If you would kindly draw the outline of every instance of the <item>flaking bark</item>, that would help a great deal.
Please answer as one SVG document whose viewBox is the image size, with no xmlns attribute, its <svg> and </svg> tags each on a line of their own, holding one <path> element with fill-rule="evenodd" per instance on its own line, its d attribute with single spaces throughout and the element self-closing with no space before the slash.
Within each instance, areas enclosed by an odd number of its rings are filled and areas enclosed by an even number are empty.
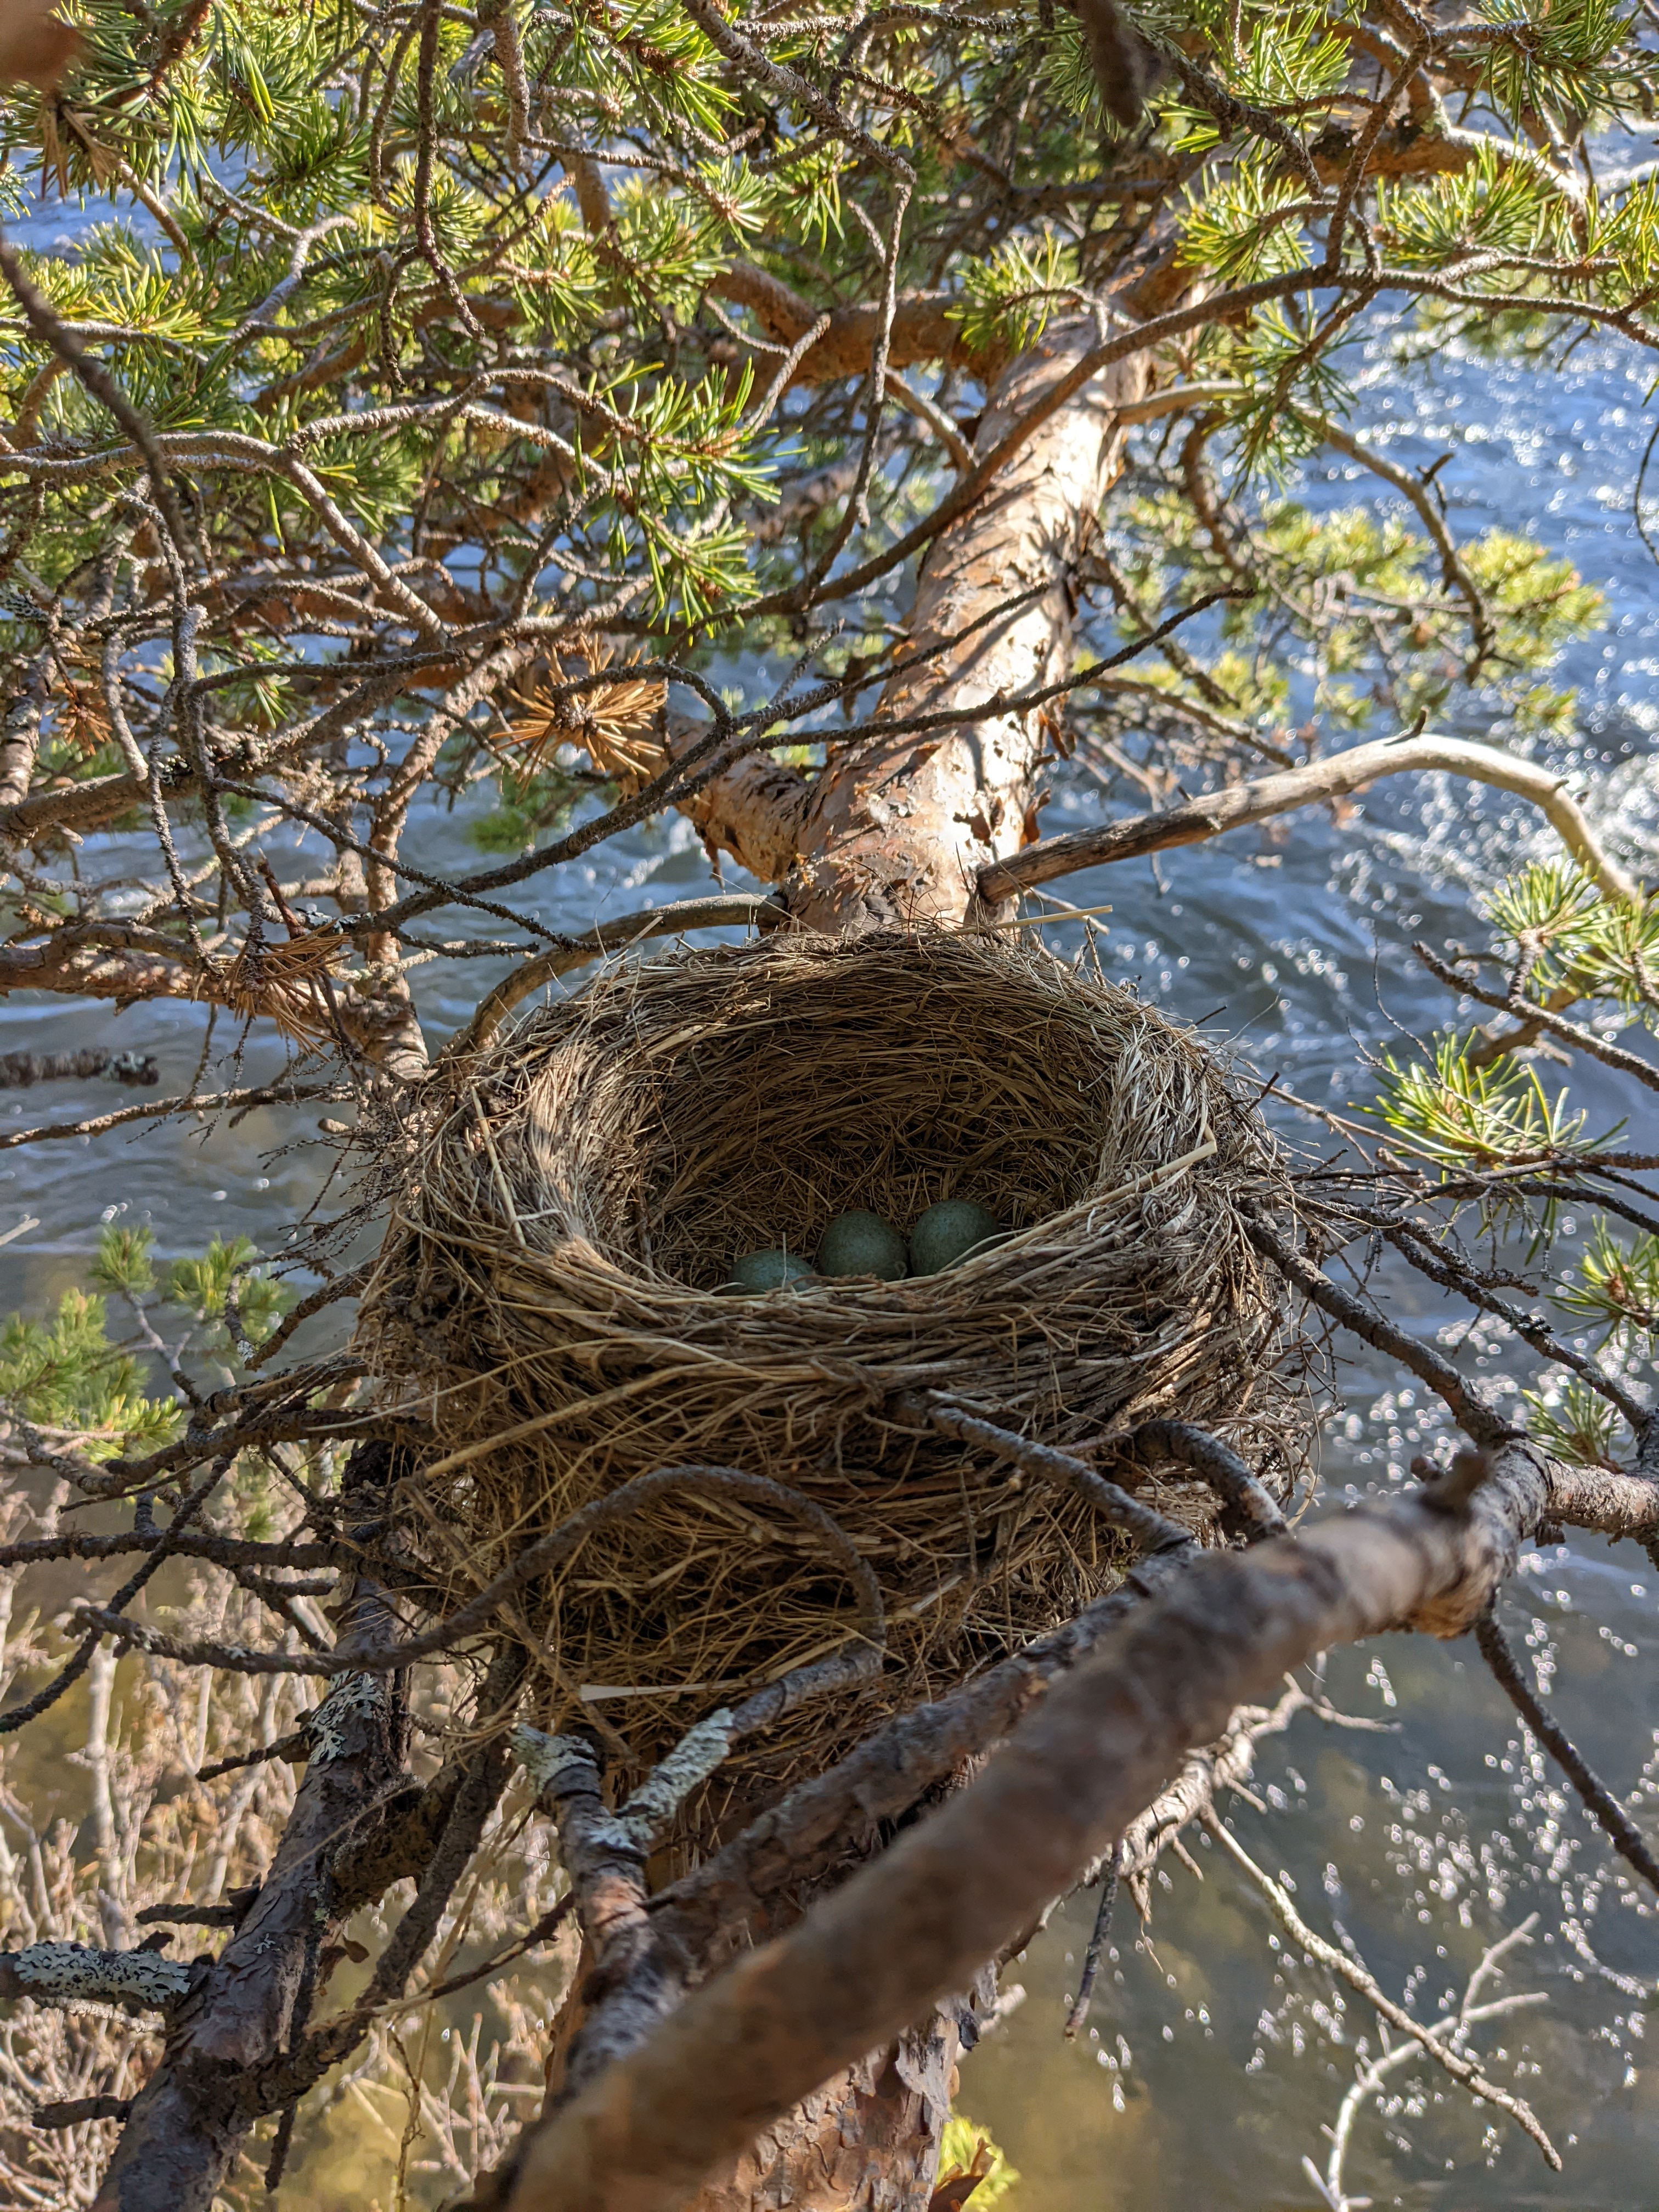
<svg viewBox="0 0 1659 2212">
<path fill-rule="evenodd" d="M 1097 374 L 1039 428 L 975 507 L 941 533 L 923 562 L 904 654 L 927 653 L 927 662 L 884 690 L 878 712 L 893 719 L 1015 696 L 1069 673 L 1075 604 L 1071 577 L 1122 460 L 1121 406 L 1145 392 L 1148 365 L 1135 356 Z M 783 891 L 792 915 L 811 927 L 845 931 L 929 923 L 956 927 L 978 910 L 981 872 L 1036 839 L 1036 781 L 1053 726 L 1045 709 L 1012 716 L 993 712 L 945 735 L 877 739 L 834 760 L 814 787 L 797 835 L 798 859 Z M 1092 322 L 1058 326 L 1005 372 L 988 405 L 975 442 L 977 455 L 991 453 L 1011 428 L 1097 341 Z"/>
<path fill-rule="evenodd" d="M 1100 507 L 1122 464 L 1123 409 L 1145 395 L 1150 374 L 1146 356 L 1135 355 L 1098 373 L 1048 416 L 999 473 L 981 499 L 940 533 L 922 563 L 902 658 L 922 662 L 884 687 L 877 713 L 890 720 L 984 704 L 992 711 L 942 733 L 902 734 L 835 750 L 815 781 L 762 753 L 747 755 L 684 806 L 712 850 L 726 852 L 761 880 L 782 885 L 781 901 L 799 924 L 834 933 L 928 924 L 955 927 L 985 910 L 979 878 L 1036 839 L 1037 777 L 1056 724 L 1052 706 L 1010 714 L 994 703 L 1061 680 L 1070 672 L 1075 607 L 1072 574 L 1096 528 Z M 1093 322 L 1058 325 L 997 380 L 975 440 L 975 458 L 987 456 L 1097 342 Z"/>
<path fill-rule="evenodd" d="M 311 1724 L 312 1756 L 271 1867 L 246 1917 L 222 1954 L 170 2017 L 162 2058 L 136 2100 L 93 2212 L 209 2212 L 259 2111 L 257 2077 L 286 2050 L 292 2026 L 307 2008 L 320 1950 L 337 1921 L 331 1869 L 340 1848 L 369 1823 L 403 1771 L 408 1730 L 400 1698 L 384 1678 L 342 1675 Z M 372 1637 L 381 1632 L 385 1609 L 376 1595 L 362 1595 L 347 1636 Z"/>
</svg>

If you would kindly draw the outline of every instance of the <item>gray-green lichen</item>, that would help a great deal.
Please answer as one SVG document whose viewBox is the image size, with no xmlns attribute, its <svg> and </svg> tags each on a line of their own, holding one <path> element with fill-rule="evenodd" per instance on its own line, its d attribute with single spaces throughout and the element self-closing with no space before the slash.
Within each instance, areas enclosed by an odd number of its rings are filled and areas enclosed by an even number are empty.
<svg viewBox="0 0 1659 2212">
<path fill-rule="evenodd" d="M 111 1952 L 66 1942 L 46 1942 L 33 1944 L 6 1956 L 4 1962 L 21 1986 L 21 1993 L 48 2003 L 114 2002 L 164 2013 L 186 1993 L 192 1972 L 189 1963 L 154 1951 Z"/>
</svg>

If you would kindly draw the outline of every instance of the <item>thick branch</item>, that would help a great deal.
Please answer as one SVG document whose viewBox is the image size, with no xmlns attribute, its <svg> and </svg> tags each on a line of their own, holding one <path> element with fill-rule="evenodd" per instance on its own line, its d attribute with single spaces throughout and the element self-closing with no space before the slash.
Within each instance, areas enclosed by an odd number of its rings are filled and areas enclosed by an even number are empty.
<svg viewBox="0 0 1659 2212">
<path fill-rule="evenodd" d="M 256 1899 L 221 1956 L 173 2015 L 161 2062 L 141 2094 L 94 2204 L 94 2212 L 208 2212 L 258 2110 L 250 2096 L 253 2074 L 278 2057 L 308 2008 L 322 1941 L 335 1918 L 331 1868 L 342 1847 L 372 1820 L 403 1768 L 406 1732 L 401 1702 L 388 1683 L 348 1674 L 338 1680 L 310 1723 L 311 1759 L 276 1854 Z M 379 1631 L 383 1608 L 376 1595 L 360 1592 L 356 1616 L 342 1640 L 345 1645 Z"/>
<path fill-rule="evenodd" d="M 1650 1541 L 1659 1536 L 1659 1484 L 1642 1474 L 1599 1467 L 1580 1468 L 1553 1467 L 1550 1513 L 1559 1522 L 1610 1537 Z"/>
<path fill-rule="evenodd" d="M 1528 799 L 1545 813 L 1568 850 L 1609 897 L 1632 902 L 1641 898 L 1640 886 L 1605 851 L 1561 776 L 1499 749 L 1428 734 L 1376 742 L 1281 774 L 1218 791 L 1172 809 L 1045 840 L 981 872 L 979 891 L 988 903 L 1003 900 L 1071 872 L 1199 842 L 1291 810 L 1352 793 L 1383 776 L 1407 772 L 1442 772 L 1466 777 Z"/>
<path fill-rule="evenodd" d="M 159 1066 L 152 1055 L 94 1047 L 59 1053 L 11 1052 L 0 1055 L 0 1089 L 29 1087 L 42 1081 L 107 1079 L 127 1087 L 152 1087 L 160 1081 Z"/>
<path fill-rule="evenodd" d="M 1034 836 L 1035 780 L 1052 724 L 1045 709 L 1010 714 L 1001 702 L 1063 678 L 1069 668 L 1073 626 L 1070 572 L 1121 459 L 1121 406 L 1142 396 L 1147 374 L 1144 353 L 1088 372 L 1096 346 L 1093 325 L 1060 325 L 1008 369 L 991 395 L 975 442 L 976 461 L 987 465 L 1008 450 L 979 499 L 939 532 L 923 564 L 909 628 L 908 672 L 886 684 L 878 714 L 894 722 L 929 712 L 984 705 L 983 715 L 945 733 L 878 735 L 836 755 L 815 784 L 796 832 L 799 862 L 782 894 L 792 913 L 810 927 L 834 930 L 960 922 L 978 905 L 975 886 L 995 860 L 1009 859 Z"/>
<path fill-rule="evenodd" d="M 30 1999 L 50 2006 L 101 2002 L 138 2014 L 169 2014 L 190 1989 L 193 1971 L 186 1961 L 171 1959 L 154 1948 L 118 1953 L 68 1942 L 44 1942 L 12 1953 L 0 1953 L 0 2000 Z"/>
<path fill-rule="evenodd" d="M 932 362 L 993 374 L 1000 364 L 994 356 L 975 352 L 963 343 L 960 322 L 951 319 L 950 309 L 961 307 L 959 295 L 940 292 L 901 295 L 893 318 L 887 356 L 890 369 Z M 793 348 L 812 328 L 823 313 L 782 282 L 751 264 L 739 263 L 716 276 L 708 287 L 711 295 L 751 310 L 769 339 L 786 349 Z M 832 309 L 827 330 L 805 352 L 791 374 L 791 385 L 818 385 L 868 374 L 882 323 L 880 306 L 871 302 Z"/>
<path fill-rule="evenodd" d="M 1403 1625 L 1455 1635 L 1477 1617 L 1547 1504 L 1546 1465 L 1523 1444 L 1500 1451 L 1466 1512 L 1447 1512 L 1429 1495 L 1328 1521 L 1303 1537 L 1194 1562 L 1049 1698 L 975 1784 L 819 1905 L 789 1936 L 749 1955 L 690 1998 L 645 2047 L 596 2081 L 528 2145 L 511 2212 L 667 2212 L 707 2172 L 835 2070 L 898 2033 L 1001 1949 L 1172 1780 L 1188 1751 L 1219 1736 L 1236 1703 L 1261 1700 L 1289 1670 L 1328 1646 Z"/>
<path fill-rule="evenodd" d="M 661 1940 L 691 1960 L 708 1952 L 723 1933 L 747 1924 L 782 1893 L 821 1881 L 850 1850 L 868 1841 L 880 1822 L 905 1814 L 950 1775 L 1003 1739 L 1065 1674 L 1098 1648 L 1130 1611 L 1197 1552 L 1195 1546 L 1181 1553 L 1164 1553 L 1134 1568 L 1121 1587 L 1087 1607 L 1076 1618 L 942 1698 L 897 1716 L 827 1771 L 804 1780 L 694 1871 L 653 1898 L 651 1911 Z"/>
</svg>

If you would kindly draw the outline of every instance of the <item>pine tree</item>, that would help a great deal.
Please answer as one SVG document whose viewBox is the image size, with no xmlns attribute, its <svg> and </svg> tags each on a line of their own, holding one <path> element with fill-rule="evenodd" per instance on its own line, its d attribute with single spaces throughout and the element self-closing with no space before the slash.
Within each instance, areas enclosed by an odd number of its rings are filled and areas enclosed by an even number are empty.
<svg viewBox="0 0 1659 2212">
<path fill-rule="evenodd" d="M 1473 1310 L 1500 1315 L 1547 1364 L 1530 1427 L 1550 1474 L 1527 1513 L 1654 1540 L 1653 1425 L 1639 1372 L 1659 1328 L 1659 1254 L 1630 1152 L 1536 1061 L 1540 1044 L 1659 1089 L 1641 1042 L 1659 1012 L 1659 915 L 1534 752 L 1573 724 L 1558 659 L 1606 615 L 1600 595 L 1519 526 L 1459 538 L 1435 483 L 1388 457 L 1355 366 L 1388 318 L 1399 375 L 1453 340 L 1553 368 L 1588 331 L 1659 348 L 1659 182 L 1605 151 L 1652 118 L 1659 73 L 1644 15 L 1605 0 L 1258 5 L 1255 0 L 728 10 L 716 0 L 153 0 L 145 4 L 0 8 L 0 210 L 85 210 L 73 248 L 0 246 L 0 668 L 1 988 L 109 1004 L 195 1000 L 289 1048 L 283 1080 L 121 1109 L 131 1121 L 288 1101 L 396 1109 L 433 1071 L 410 971 L 493 958 L 465 1042 L 597 949 L 526 912 L 537 881 L 632 825 L 677 809 L 760 886 L 609 925 L 606 944 L 758 919 L 842 933 L 996 925 L 1040 884 L 1423 769 L 1496 785 L 1542 807 L 1564 847 L 1486 901 L 1487 943 L 1427 965 L 1463 1006 L 1438 1040 L 1377 1070 L 1368 1173 L 1320 1186 L 1321 1245 L 1277 1256 L 1315 1309 L 1410 1364 L 1413 1346 L 1316 1262 L 1387 1243 Z M 63 1990 L 161 1995 L 168 2041 L 82 2110 L 63 2186 L 110 2212 L 207 2212 L 254 2126 L 274 2124 L 279 2179 L 297 2101 L 370 2045 L 392 2071 L 392 2014 L 469 1881 L 490 1898 L 505 1753 L 452 1735 L 436 1775 L 411 1778 L 404 1692 L 378 1679 L 329 1729 L 271 1692 L 253 1760 L 310 1756 L 259 1899 L 272 1978 L 112 1966 L 107 1928 Z M 235 1240 L 158 1276 L 143 1238 L 111 1234 L 87 1292 L 0 1341 L 15 1456 L 107 1501 L 138 1462 L 167 1476 L 176 1551 L 231 1576 L 238 1623 L 275 1606 L 293 1648 L 322 1641 L 305 1575 L 352 1590 L 335 1523 L 349 1376 L 270 1384 L 284 1296 Z M 939 2150 L 937 2100 L 865 2061 L 705 2189 L 700 2204 L 842 2202 L 851 2167 L 817 2182 L 832 2135 L 880 2203 L 925 2203 Z M 520 2157 L 510 2128 L 475 2129 L 463 2166 L 507 2162 L 471 2202 L 613 2203 L 629 2155 L 642 2205 L 696 2185 L 648 2127 L 628 2153 L 602 2103 L 665 2060 L 636 2022 L 609 2077 Z M 412 1876 L 415 1904 L 381 1924 L 374 2012 L 310 2032 L 349 1918 Z M 1066 839 L 1040 834 L 1044 777 L 1073 757 L 1139 811 Z M 80 1672 L 118 1637 L 179 1707 L 198 1645 L 110 1619 L 92 1622 Z M 435 879 L 405 849 L 418 808 L 463 808 L 478 865 Z M 1552 1312 L 1604 1340 L 1583 1355 L 1474 1255 L 1520 1232 Z M 1298 466 L 1328 448 L 1370 481 L 1371 503 L 1321 512 L 1297 495 Z M 504 1644 L 480 1681 L 446 1674 L 446 1699 L 497 1717 L 517 1688 Z M 1443 1362 L 1424 1376 L 1517 1484 L 1509 1431 L 1480 1425 Z M 1504 737 L 1481 747 L 1428 726 L 1478 715 Z M 1589 1239 L 1558 1264 L 1553 1243 L 1570 1197 Z M 133 1547 L 161 1543 L 145 1489 Z"/>
</svg>

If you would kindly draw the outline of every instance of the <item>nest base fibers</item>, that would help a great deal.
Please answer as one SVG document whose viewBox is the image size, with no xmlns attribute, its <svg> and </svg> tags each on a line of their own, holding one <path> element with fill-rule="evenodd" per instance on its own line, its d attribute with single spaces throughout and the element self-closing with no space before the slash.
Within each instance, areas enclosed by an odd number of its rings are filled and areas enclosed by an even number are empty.
<svg viewBox="0 0 1659 2212">
<path fill-rule="evenodd" d="M 963 933 L 836 940 L 782 935 L 612 971 L 434 1083 L 432 1118 L 364 1303 L 361 1339 L 387 1400 L 435 1430 L 405 1484 L 427 1516 L 452 1603 L 459 1604 L 537 1536 L 632 1477 L 693 1463 L 769 1477 L 811 1504 L 787 1511 L 758 1493 L 675 1484 L 593 1534 L 544 1582 L 521 1594 L 519 1629 L 534 1654 L 552 1724 L 583 1717 L 643 1762 L 709 1710 L 858 1638 L 861 1600 L 826 1514 L 878 1583 L 886 1615 L 884 1668 L 858 1693 L 802 1709 L 767 1741 L 769 1759 L 842 1738 L 1068 1616 L 1121 1571 L 1121 1548 L 1086 1504 L 901 1417 L 895 1394 L 934 1389 L 966 1399 L 1008 1427 L 1110 1463 L 1111 1436 L 1155 1415 L 1200 1422 L 1227 1436 L 1283 1486 L 1297 1452 L 1298 1423 L 1272 1370 L 1285 1343 L 1279 1288 L 1242 1232 L 1242 1204 L 1289 1205 L 1273 1141 L 1199 1042 L 1121 989 L 992 936 Z M 978 1200 L 1014 1232 L 1005 1244 L 938 1276 L 893 1284 L 840 1281 L 756 1298 L 718 1295 L 736 1254 L 776 1244 L 811 1255 L 832 1216 L 864 1206 L 904 1229 L 933 1200 Z M 1164 1510 L 1202 1528 L 1212 1501 L 1175 1471 L 1135 1474 Z"/>
</svg>

